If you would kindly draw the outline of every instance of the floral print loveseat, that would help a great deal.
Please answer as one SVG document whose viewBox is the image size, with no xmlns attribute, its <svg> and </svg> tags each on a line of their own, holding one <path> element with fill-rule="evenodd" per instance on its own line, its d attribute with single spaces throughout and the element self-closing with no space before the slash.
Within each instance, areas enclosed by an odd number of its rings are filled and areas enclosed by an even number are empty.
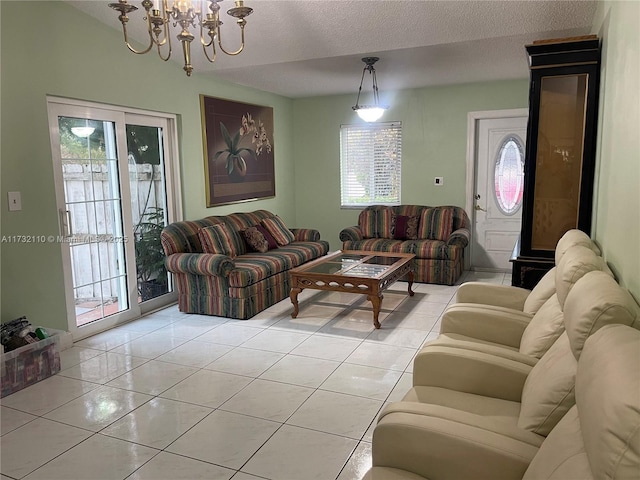
<svg viewBox="0 0 640 480">
<path fill-rule="evenodd" d="M 416 255 L 414 262 L 414 281 L 426 283 L 453 285 L 460 277 L 464 268 L 464 251 L 470 240 L 470 221 L 464 209 L 454 206 L 444 206 L 432 207 L 416 205 L 382 206 L 376 205 L 365 208 L 359 215 L 358 225 L 343 229 L 340 233 L 340 239 L 343 243 L 343 250 L 357 250 L 387 252 L 412 253 Z"/>
<path fill-rule="evenodd" d="M 290 295 L 289 270 L 326 254 L 329 248 L 328 242 L 320 239 L 320 233 L 313 229 L 286 229 L 283 222 L 274 214 L 265 210 L 208 217 L 199 220 L 175 222 L 164 228 L 161 235 L 162 246 L 166 255 L 165 264 L 168 271 L 172 273 L 178 293 L 179 311 L 187 313 L 213 315 L 237 319 L 247 319 Z M 245 233 L 250 227 L 266 225 L 267 222 L 285 227 L 275 237 L 278 246 L 273 245 L 266 251 L 253 251 L 245 239 Z M 204 253 L 213 251 L 222 253 Z"/>
</svg>

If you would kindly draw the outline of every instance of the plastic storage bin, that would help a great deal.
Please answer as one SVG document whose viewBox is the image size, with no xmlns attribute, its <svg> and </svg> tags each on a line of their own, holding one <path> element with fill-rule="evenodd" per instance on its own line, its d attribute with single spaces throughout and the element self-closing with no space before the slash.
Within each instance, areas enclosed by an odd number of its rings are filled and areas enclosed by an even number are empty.
<svg viewBox="0 0 640 480">
<path fill-rule="evenodd" d="M 39 341 L 2 354 L 1 359 L 1 391 L 0 398 L 8 395 L 60 372 L 60 340 L 59 331 L 48 329 L 50 336 Z"/>
</svg>

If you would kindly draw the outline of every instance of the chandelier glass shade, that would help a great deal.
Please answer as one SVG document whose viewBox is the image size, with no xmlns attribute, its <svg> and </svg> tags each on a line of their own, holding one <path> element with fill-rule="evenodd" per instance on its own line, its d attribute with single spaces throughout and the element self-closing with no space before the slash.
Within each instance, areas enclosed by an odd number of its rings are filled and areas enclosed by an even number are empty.
<svg viewBox="0 0 640 480">
<path fill-rule="evenodd" d="M 235 0 L 235 6 L 227 11 L 228 15 L 235 18 L 241 33 L 241 45 L 236 51 L 228 51 L 222 46 L 220 11 L 219 0 L 143 0 L 141 3 L 146 13 L 145 19 L 149 40 L 147 46 L 141 50 L 137 50 L 130 44 L 127 28 L 129 20 L 129 13 L 136 11 L 139 7 L 132 5 L 126 0 L 120 0 L 116 3 L 110 3 L 109 7 L 121 13 L 118 18 L 122 24 L 125 43 L 129 50 L 137 54 L 145 54 L 155 47 L 161 59 L 167 61 L 171 57 L 172 51 L 170 26 L 177 27 L 179 31 L 176 36 L 181 45 L 184 58 L 184 70 L 189 77 L 194 69 L 191 63 L 191 43 L 197 36 L 189 30 L 193 28 L 198 35 L 201 46 L 208 61 L 213 63 L 217 58 L 216 42 L 220 51 L 228 55 L 237 55 L 243 51 L 245 44 L 244 28 L 247 22 L 245 18 L 252 13 L 254 9 L 244 6 L 244 0 Z"/>
<path fill-rule="evenodd" d="M 365 57 L 361 59 L 365 64 L 357 97 L 356 104 L 351 108 L 356 112 L 360 118 L 366 122 L 374 122 L 381 118 L 385 110 L 389 109 L 389 105 L 381 105 L 379 101 L 378 85 L 377 84 L 376 73 L 373 65 L 380 59 L 377 57 Z M 360 105 L 359 102 L 360 96 L 365 75 L 368 71 L 372 77 L 373 91 L 373 99 L 374 101 L 372 105 Z"/>
</svg>

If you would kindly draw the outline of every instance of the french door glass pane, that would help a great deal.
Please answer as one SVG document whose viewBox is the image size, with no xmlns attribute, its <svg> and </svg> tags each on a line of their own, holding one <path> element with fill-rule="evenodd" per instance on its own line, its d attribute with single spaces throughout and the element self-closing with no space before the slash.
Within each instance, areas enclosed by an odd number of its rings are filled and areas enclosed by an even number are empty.
<svg viewBox="0 0 640 480">
<path fill-rule="evenodd" d="M 143 302 L 170 292 L 172 288 L 169 275 L 164 266 L 164 254 L 160 241 L 160 234 L 167 221 L 165 163 L 163 144 L 163 129 L 158 127 L 127 124 L 126 128 L 133 228 L 133 236 L 135 244 L 136 262 L 139 302 Z"/>
<path fill-rule="evenodd" d="M 90 120 L 62 116 L 58 118 L 65 198 L 66 224 L 65 241 L 70 244 L 76 322 L 79 326 L 130 308 L 128 304 L 121 197 L 115 139 L 115 123 L 107 121 Z"/>
</svg>

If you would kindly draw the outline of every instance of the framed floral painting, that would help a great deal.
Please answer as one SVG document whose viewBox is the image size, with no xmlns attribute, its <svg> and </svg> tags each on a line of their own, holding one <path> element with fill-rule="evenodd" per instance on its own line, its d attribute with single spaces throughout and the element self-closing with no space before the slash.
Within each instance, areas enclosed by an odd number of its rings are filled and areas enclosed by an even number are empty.
<svg viewBox="0 0 640 480">
<path fill-rule="evenodd" d="M 275 196 L 274 146 L 273 141 L 273 108 L 200 95 L 203 136 L 207 207 L 260 199 Z"/>
</svg>

